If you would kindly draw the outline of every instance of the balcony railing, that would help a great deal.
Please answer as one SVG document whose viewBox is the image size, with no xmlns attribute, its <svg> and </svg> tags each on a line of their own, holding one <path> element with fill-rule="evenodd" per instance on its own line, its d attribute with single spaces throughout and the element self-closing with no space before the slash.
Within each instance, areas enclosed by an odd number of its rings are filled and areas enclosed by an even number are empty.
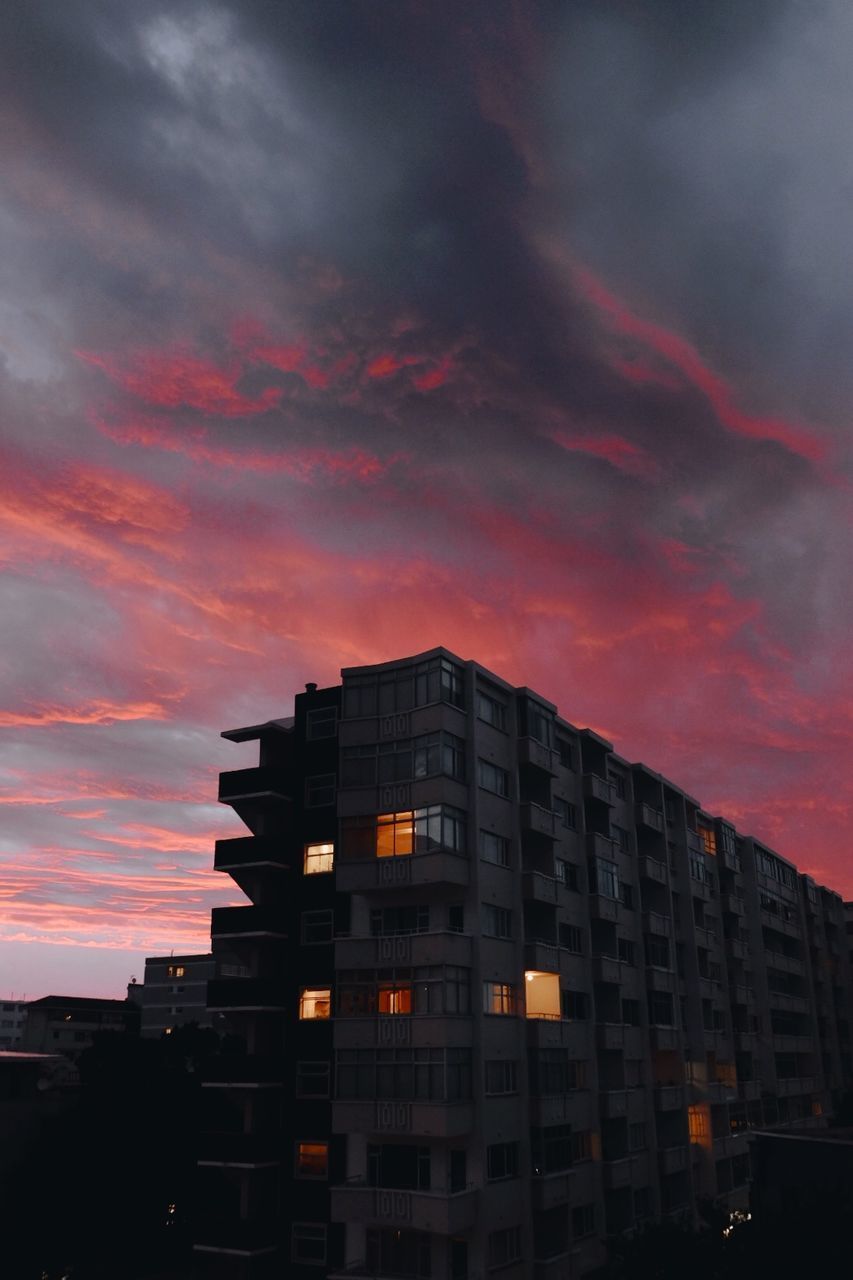
<svg viewBox="0 0 853 1280">
<path fill-rule="evenodd" d="M 249 800 L 270 799 L 280 802 L 290 802 L 289 790 L 279 771 L 266 766 L 257 767 L 229 771 L 221 773 L 219 779 L 219 800 L 227 804 Z"/>
<path fill-rule="evenodd" d="M 384 1188 L 369 1186 L 365 1183 L 350 1182 L 331 1188 L 331 1216 L 333 1221 L 369 1222 L 444 1235 L 452 1235 L 469 1230 L 476 1220 L 479 1197 L 479 1191 L 467 1188 L 460 1192 L 443 1192 Z"/>
<path fill-rule="evenodd" d="M 582 781 L 584 799 L 604 804 L 609 807 L 614 805 L 616 801 L 616 790 L 614 784 L 594 773 L 584 773 Z"/>
<path fill-rule="evenodd" d="M 289 869 L 289 861 L 285 855 L 282 840 L 259 836 L 248 836 L 215 841 L 214 869 L 222 872 L 258 867 L 272 867 L 283 870 Z"/>
<path fill-rule="evenodd" d="M 661 811 L 643 802 L 635 804 L 635 820 L 637 826 L 644 827 L 657 833 L 662 833 L 664 829 L 664 816 Z"/>
<path fill-rule="evenodd" d="M 216 939 L 258 937 L 285 939 L 287 935 L 282 912 L 271 908 L 251 905 L 245 906 L 214 908 L 211 914 L 211 936 Z"/>
<path fill-rule="evenodd" d="M 520 805 L 520 820 L 522 829 L 554 839 L 557 835 L 557 815 L 549 809 L 532 802 Z"/>
</svg>

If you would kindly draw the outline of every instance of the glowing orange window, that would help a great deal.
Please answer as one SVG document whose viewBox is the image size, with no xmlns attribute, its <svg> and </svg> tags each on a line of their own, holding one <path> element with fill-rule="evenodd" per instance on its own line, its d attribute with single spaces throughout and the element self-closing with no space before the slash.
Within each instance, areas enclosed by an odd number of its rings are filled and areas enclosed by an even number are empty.
<svg viewBox="0 0 853 1280">
<path fill-rule="evenodd" d="M 412 990 L 410 986 L 379 985 L 377 996 L 377 1006 L 379 1014 L 412 1014 Z"/>
<path fill-rule="evenodd" d="M 385 814 L 377 816 L 376 857 L 402 856 L 411 855 L 414 850 L 414 815 L 412 811 L 404 811 L 399 813 Z"/>
</svg>

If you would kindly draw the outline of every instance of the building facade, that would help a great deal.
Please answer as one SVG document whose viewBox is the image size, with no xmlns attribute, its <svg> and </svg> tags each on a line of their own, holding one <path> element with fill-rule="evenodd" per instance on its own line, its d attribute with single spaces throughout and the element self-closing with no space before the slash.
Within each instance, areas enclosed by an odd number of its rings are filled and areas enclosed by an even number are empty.
<svg viewBox="0 0 853 1280">
<path fill-rule="evenodd" d="M 170 1034 L 177 1027 L 193 1024 L 203 1027 L 212 1026 L 212 1017 L 207 1007 L 207 983 L 214 975 L 214 963 L 211 953 L 174 956 L 145 957 L 143 983 L 131 982 L 128 986 L 128 999 L 137 1005 L 140 1011 L 140 1033 L 143 1037 L 158 1038 L 164 1034 Z"/>
<path fill-rule="evenodd" d="M 51 995 L 27 1004 L 26 1015 L 20 1048 L 29 1053 L 63 1054 L 74 1059 L 92 1044 L 95 1034 L 103 1031 L 120 1032 L 138 1030 L 138 1010 L 130 1001 L 122 1000 Z"/>
<path fill-rule="evenodd" d="M 209 988 L 209 1005 L 226 1018 L 235 1051 L 221 1057 L 207 1082 L 209 1129 L 201 1159 L 200 1201 L 212 1210 L 199 1225 L 197 1255 L 203 1275 L 227 1277 L 358 1277 L 547 1280 L 594 1275 L 606 1262 L 608 1238 L 669 1215 L 693 1219 L 705 1198 L 734 1210 L 747 1204 L 750 1128 L 822 1124 L 851 1079 L 849 972 L 841 901 L 649 767 L 624 760 L 599 734 L 571 725 L 541 696 L 440 649 L 409 659 L 343 671 L 342 686 L 297 695 L 294 716 L 223 735 L 260 744 L 258 766 L 221 775 L 220 799 L 232 805 L 251 834 L 216 844 L 215 867 L 232 876 L 251 904 L 213 911 L 212 936 L 218 975 Z"/>
<path fill-rule="evenodd" d="M 0 1050 L 14 1050 L 20 1047 L 26 1015 L 26 1002 L 11 999 L 0 1002 Z"/>
</svg>

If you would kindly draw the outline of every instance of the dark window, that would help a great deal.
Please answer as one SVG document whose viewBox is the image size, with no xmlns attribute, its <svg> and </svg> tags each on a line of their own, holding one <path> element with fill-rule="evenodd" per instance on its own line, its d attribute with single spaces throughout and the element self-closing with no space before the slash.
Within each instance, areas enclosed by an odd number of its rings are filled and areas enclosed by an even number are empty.
<svg viewBox="0 0 853 1280">
<path fill-rule="evenodd" d="M 559 872 L 566 888 L 574 892 L 581 892 L 581 878 L 580 869 L 573 863 L 563 860 L 558 863 Z"/>
<path fill-rule="evenodd" d="M 483 759 L 478 759 L 478 785 L 484 789 L 503 797 L 509 797 L 509 775 L 506 770 Z"/>
<path fill-rule="evenodd" d="M 631 1026 L 640 1026 L 640 1004 L 638 1000 L 632 999 L 622 999 L 622 1020 L 624 1024 Z"/>
<path fill-rule="evenodd" d="M 487 1147 L 487 1177 L 489 1181 L 493 1181 L 516 1177 L 518 1176 L 519 1160 L 519 1144 L 515 1142 L 492 1144 Z"/>
<path fill-rule="evenodd" d="M 311 1097 L 324 1098 L 329 1097 L 330 1079 L 330 1067 L 328 1061 L 298 1061 L 296 1065 L 296 1096 L 307 1098 Z"/>
<path fill-rule="evenodd" d="M 448 909 L 448 930 L 453 932 L 464 933 L 464 904 L 451 904 Z"/>
<path fill-rule="evenodd" d="M 478 691 L 477 698 L 477 714 L 478 718 L 502 731 L 506 731 L 506 705 L 497 699 Z"/>
<path fill-rule="evenodd" d="M 428 932 L 430 920 L 429 905 L 410 905 L 371 909 L 370 917 L 371 936 L 394 936 Z"/>
<path fill-rule="evenodd" d="M 312 1265 L 323 1266 L 326 1260 L 326 1223 L 292 1223 L 292 1260 L 299 1263 Z"/>
<path fill-rule="evenodd" d="M 585 993 L 572 991 L 564 989 L 561 993 L 562 1018 L 572 1020 L 586 1020 L 589 1016 L 589 996 Z"/>
<path fill-rule="evenodd" d="M 337 729 L 337 708 L 333 706 L 315 708 L 307 711 L 306 718 L 306 740 L 316 740 L 335 737 Z"/>
<path fill-rule="evenodd" d="M 435 658 L 415 666 L 415 706 L 422 706 L 442 700 L 461 708 L 464 704 L 464 674 L 461 668 L 444 658 Z"/>
<path fill-rule="evenodd" d="M 591 1204 L 575 1206 L 572 1211 L 572 1234 L 574 1239 L 584 1238 L 595 1233 L 595 1207 Z"/>
<path fill-rule="evenodd" d="M 492 1270 L 509 1264 L 521 1258 L 521 1226 L 513 1226 L 489 1233 L 487 1240 L 487 1266 Z"/>
<path fill-rule="evenodd" d="M 575 770 L 575 756 L 573 744 L 567 739 L 558 734 L 556 738 L 556 746 L 559 756 L 560 764 L 568 769 Z"/>
<path fill-rule="evenodd" d="M 618 957 L 620 961 L 630 966 L 635 966 L 635 942 L 620 936 L 617 940 Z"/>
<path fill-rule="evenodd" d="M 554 1173 L 569 1169 L 573 1162 L 571 1125 L 563 1124 L 542 1128 L 531 1129 L 531 1157 L 534 1176 L 540 1176 Z"/>
<path fill-rule="evenodd" d="M 508 838 L 493 832 L 481 829 L 479 834 L 480 856 L 485 861 L 505 867 L 509 865 L 509 851 L 510 843 Z"/>
<path fill-rule="evenodd" d="M 336 774 L 324 774 L 308 777 L 306 781 L 306 807 L 320 807 L 329 806 L 335 804 Z"/>
<path fill-rule="evenodd" d="M 575 954 L 583 954 L 583 932 L 580 928 L 573 925 L 561 923 L 558 927 L 559 945 L 565 949 Z"/>
<path fill-rule="evenodd" d="M 301 913 L 301 942 L 306 945 L 311 945 L 331 942 L 334 932 L 334 914 L 332 909 L 307 911 Z"/>
<path fill-rule="evenodd" d="M 512 914 L 511 910 L 499 907 L 492 904 L 482 904 L 482 931 L 484 935 L 508 939 L 512 937 Z"/>
<path fill-rule="evenodd" d="M 485 1060 L 485 1092 L 489 1095 L 513 1094 L 517 1092 L 517 1063 L 513 1060 Z"/>
<path fill-rule="evenodd" d="M 553 800 L 553 809 L 563 826 L 572 829 L 577 829 L 577 810 L 575 805 L 570 803 L 556 796 Z"/>
</svg>

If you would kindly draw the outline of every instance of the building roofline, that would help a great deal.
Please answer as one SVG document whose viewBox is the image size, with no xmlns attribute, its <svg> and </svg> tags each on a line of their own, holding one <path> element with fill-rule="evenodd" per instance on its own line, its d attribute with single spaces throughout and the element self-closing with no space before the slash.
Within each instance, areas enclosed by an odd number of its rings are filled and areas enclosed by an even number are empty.
<svg viewBox="0 0 853 1280">
<path fill-rule="evenodd" d="M 258 738 L 268 732 L 292 732 L 294 724 L 294 717 L 284 717 L 271 720 L 255 725 L 232 729 L 221 732 L 220 736 L 224 739 L 236 742 L 250 741 Z"/>
</svg>

